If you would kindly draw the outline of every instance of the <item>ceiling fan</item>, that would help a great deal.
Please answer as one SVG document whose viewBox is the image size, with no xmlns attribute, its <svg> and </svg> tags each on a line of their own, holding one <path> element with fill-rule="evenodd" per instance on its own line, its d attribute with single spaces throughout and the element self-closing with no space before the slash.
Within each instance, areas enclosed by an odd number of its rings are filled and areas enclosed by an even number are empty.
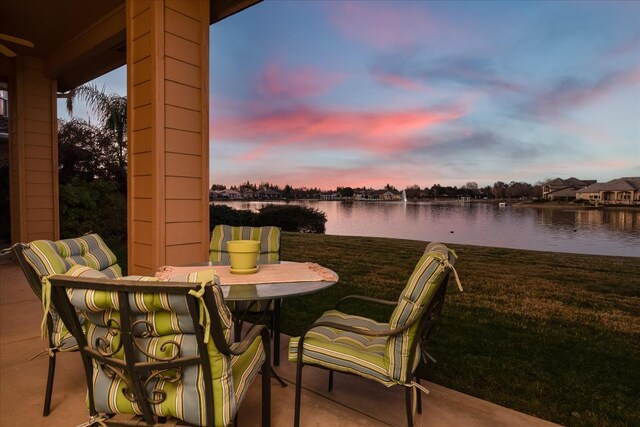
<svg viewBox="0 0 640 427">
<path fill-rule="evenodd" d="M 32 48 L 34 47 L 34 44 L 30 41 L 20 38 L 1 33 L 0 34 L 0 41 L 2 40 Z M 16 53 L 12 50 L 4 45 L 5 44 L 0 43 L 0 53 L 8 57 L 15 57 Z"/>
</svg>

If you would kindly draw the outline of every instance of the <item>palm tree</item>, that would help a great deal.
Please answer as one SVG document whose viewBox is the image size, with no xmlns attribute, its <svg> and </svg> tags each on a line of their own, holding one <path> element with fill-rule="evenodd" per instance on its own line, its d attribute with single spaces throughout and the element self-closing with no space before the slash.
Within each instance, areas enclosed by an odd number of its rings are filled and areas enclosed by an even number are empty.
<svg viewBox="0 0 640 427">
<path fill-rule="evenodd" d="M 127 97 L 114 93 L 107 94 L 104 86 L 101 91 L 95 84 L 85 84 L 70 91 L 67 97 L 66 107 L 69 114 L 73 115 L 73 105 L 76 98 L 84 101 L 94 115 L 95 114 L 100 121 L 103 128 L 114 135 L 115 142 L 118 148 L 118 164 L 121 171 L 125 172 L 126 167 L 125 156 L 126 144 L 125 137 L 127 130 Z"/>
</svg>

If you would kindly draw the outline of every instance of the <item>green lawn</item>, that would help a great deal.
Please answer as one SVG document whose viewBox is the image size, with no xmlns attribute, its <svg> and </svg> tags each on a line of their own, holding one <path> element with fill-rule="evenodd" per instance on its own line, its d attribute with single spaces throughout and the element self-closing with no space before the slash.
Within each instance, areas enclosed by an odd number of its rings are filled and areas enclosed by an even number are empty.
<svg viewBox="0 0 640 427">
<path fill-rule="evenodd" d="M 425 375 L 429 380 L 453 389 L 549 420 L 570 426 L 640 425 L 640 259 L 629 258 L 565 254 L 457 245 L 451 245 L 460 257 L 457 267 L 465 292 L 459 293 L 454 283 L 450 283 L 442 320 L 434 332 L 430 352 L 437 360 L 437 364 L 431 364 Z M 396 300 L 427 242 L 390 239 L 284 233 L 282 255 L 284 260 L 317 262 L 336 271 L 341 276 L 338 284 L 317 294 L 286 300 L 283 306 L 282 330 L 291 334 L 298 334 L 338 300 L 347 294 L 360 294 Z M 359 313 L 388 321 L 389 311 L 376 311 L 379 307 L 351 307 Z"/>
</svg>

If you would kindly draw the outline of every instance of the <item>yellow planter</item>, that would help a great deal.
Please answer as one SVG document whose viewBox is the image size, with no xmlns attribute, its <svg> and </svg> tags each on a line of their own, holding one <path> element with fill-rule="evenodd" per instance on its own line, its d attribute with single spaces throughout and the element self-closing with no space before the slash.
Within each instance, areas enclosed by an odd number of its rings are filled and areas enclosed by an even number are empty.
<svg viewBox="0 0 640 427">
<path fill-rule="evenodd" d="M 238 274 L 249 274 L 257 271 L 257 261 L 260 249 L 260 241 L 254 240 L 232 240 L 227 243 L 227 249 L 230 259 L 230 272 Z"/>
</svg>

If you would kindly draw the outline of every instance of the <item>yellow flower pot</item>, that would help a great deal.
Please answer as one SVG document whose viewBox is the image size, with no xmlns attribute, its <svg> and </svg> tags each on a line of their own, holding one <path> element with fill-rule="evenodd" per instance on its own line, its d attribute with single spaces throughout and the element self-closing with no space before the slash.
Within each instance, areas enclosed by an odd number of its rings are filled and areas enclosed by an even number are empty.
<svg viewBox="0 0 640 427">
<path fill-rule="evenodd" d="M 257 261 L 260 249 L 260 241 L 254 240 L 232 240 L 227 243 L 227 249 L 230 259 L 230 272 L 237 274 L 249 274 L 257 272 Z"/>
</svg>

